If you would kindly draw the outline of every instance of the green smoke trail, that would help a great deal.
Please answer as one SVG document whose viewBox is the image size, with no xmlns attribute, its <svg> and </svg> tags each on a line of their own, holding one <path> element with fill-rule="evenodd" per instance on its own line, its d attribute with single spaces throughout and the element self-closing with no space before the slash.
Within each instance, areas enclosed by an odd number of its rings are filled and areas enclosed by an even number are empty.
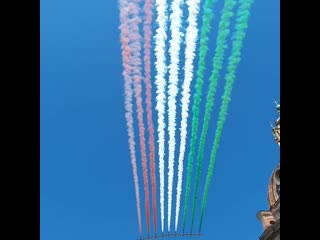
<svg viewBox="0 0 320 240">
<path fill-rule="evenodd" d="M 197 72 L 196 91 L 193 97 L 194 98 L 193 109 L 192 132 L 191 136 L 190 149 L 188 160 L 187 175 L 186 190 L 183 219 L 183 233 L 185 228 L 187 211 L 188 207 L 188 203 L 190 190 L 191 175 L 193 166 L 193 160 L 195 149 L 196 138 L 198 129 L 198 123 L 199 109 L 201 98 L 202 93 L 203 79 L 205 67 L 205 60 L 208 49 L 208 34 L 210 31 L 210 23 L 214 15 L 212 9 L 217 0 L 206 0 L 204 4 L 203 11 L 204 11 L 202 21 L 203 21 L 201 29 L 200 39 L 199 58 L 198 68 Z"/>
<path fill-rule="evenodd" d="M 229 29 L 231 17 L 233 16 L 233 9 L 236 3 L 236 0 L 225 0 L 224 7 L 222 11 L 221 17 L 218 29 L 218 33 L 216 46 L 215 53 L 213 60 L 213 69 L 210 78 L 209 77 L 210 82 L 209 89 L 206 100 L 205 114 L 204 119 L 203 127 L 200 139 L 199 152 L 198 151 L 197 164 L 196 183 L 195 187 L 192 211 L 192 216 L 191 233 L 193 228 L 196 206 L 196 202 L 198 197 L 198 190 L 200 179 L 204 150 L 210 117 L 211 112 L 214 104 L 214 99 L 220 71 L 223 65 L 224 55 L 225 50 L 226 46 L 226 40 L 229 35 L 230 31 Z"/>
<path fill-rule="evenodd" d="M 201 232 L 204 210 L 206 203 L 209 187 L 210 182 L 213 171 L 214 164 L 217 151 L 222 131 L 226 118 L 228 108 L 228 104 L 231 100 L 230 98 L 235 77 L 235 72 L 239 62 L 240 62 L 241 50 L 243 45 L 243 41 L 245 37 L 245 32 L 248 26 L 248 20 L 250 13 L 250 8 L 254 0 L 239 0 L 240 5 L 237 12 L 236 27 L 235 25 L 236 30 L 233 35 L 232 47 L 232 51 L 227 68 L 228 72 L 225 77 L 226 81 L 224 92 L 222 99 L 222 104 L 220 110 L 214 142 L 211 154 L 207 177 L 206 178 L 205 188 L 202 203 L 201 216 L 200 221 L 199 232 Z"/>
</svg>

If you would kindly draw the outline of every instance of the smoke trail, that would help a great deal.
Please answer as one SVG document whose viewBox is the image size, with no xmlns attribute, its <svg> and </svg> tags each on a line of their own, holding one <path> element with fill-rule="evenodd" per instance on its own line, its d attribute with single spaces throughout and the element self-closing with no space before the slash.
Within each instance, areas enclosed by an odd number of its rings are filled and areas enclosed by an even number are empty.
<svg viewBox="0 0 320 240">
<path fill-rule="evenodd" d="M 159 158 L 159 164 L 160 186 L 160 209 L 161 225 L 162 233 L 164 226 L 164 155 L 165 151 L 164 146 L 164 142 L 165 140 L 164 135 L 165 121 L 164 123 L 165 103 L 165 88 L 166 84 L 165 77 L 166 70 L 165 45 L 165 41 L 167 37 L 166 32 L 166 23 L 167 19 L 166 12 L 166 7 L 167 3 L 166 0 L 156 0 L 156 4 L 157 18 L 158 27 L 156 31 L 155 40 L 155 48 L 156 62 L 155 64 L 157 73 L 155 79 L 155 83 L 157 88 L 156 105 L 156 109 L 158 112 L 158 132 L 159 140 L 158 138 L 159 146 L 158 152 Z"/>
<path fill-rule="evenodd" d="M 152 88 L 150 79 L 151 77 L 151 66 L 150 62 L 151 56 L 151 37 L 152 33 L 151 29 L 152 17 L 152 0 L 146 0 L 144 7 L 145 18 L 144 25 L 144 65 L 145 73 L 146 95 L 146 104 L 147 118 L 149 137 L 149 148 L 150 160 L 152 191 L 152 197 L 153 219 L 154 228 L 155 234 L 157 231 L 157 223 L 156 200 L 156 183 L 155 170 L 154 147 L 154 129 L 152 119 L 152 103 L 151 101 L 152 97 L 151 92 L 151 88 Z"/>
<path fill-rule="evenodd" d="M 232 51 L 227 68 L 228 72 L 225 77 L 226 83 L 223 96 L 222 97 L 222 104 L 220 109 L 219 118 L 217 125 L 216 133 L 212 150 L 210 160 L 203 198 L 202 202 L 201 217 L 200 221 L 199 232 L 201 232 L 204 210 L 206 203 L 209 187 L 210 182 L 213 171 L 214 164 L 217 151 L 222 131 L 226 118 L 228 108 L 228 104 L 231 99 L 230 98 L 234 80 L 235 78 L 235 72 L 239 62 L 240 62 L 241 51 L 243 43 L 245 36 L 245 32 L 248 26 L 248 20 L 250 13 L 250 7 L 254 0 L 239 0 L 240 4 L 239 8 L 237 12 L 236 27 L 235 25 L 236 30 L 233 35 L 232 47 Z"/>
<path fill-rule="evenodd" d="M 191 136 L 190 149 L 188 159 L 186 191 L 184 206 L 183 223 L 183 233 L 185 228 L 186 222 L 186 218 L 188 207 L 190 188 L 191 176 L 193 165 L 193 160 L 195 148 L 196 138 L 198 129 L 198 125 L 199 109 L 201 99 L 202 91 L 203 79 L 205 67 L 205 60 L 208 49 L 207 45 L 208 43 L 208 34 L 210 30 L 210 23 L 213 17 L 213 11 L 212 9 L 217 0 L 206 0 L 204 4 L 204 13 L 202 21 L 203 21 L 201 29 L 200 40 L 199 61 L 198 65 L 196 87 L 195 85 L 196 91 L 193 97 L 194 101 L 192 111 L 193 109 L 192 130 Z"/>
<path fill-rule="evenodd" d="M 210 81 L 209 90 L 206 99 L 205 115 L 204 118 L 203 127 L 200 139 L 199 150 L 197 160 L 197 164 L 196 183 L 194 193 L 193 205 L 192 210 L 192 217 L 191 232 L 192 232 L 194 221 L 196 207 L 196 203 L 198 196 L 198 190 L 200 179 L 204 150 L 208 129 L 210 118 L 211 111 L 214 104 L 214 99 L 220 71 L 223 65 L 224 55 L 224 51 L 226 47 L 226 39 L 230 32 L 229 28 L 230 24 L 230 20 L 233 15 L 233 9 L 236 3 L 236 0 L 225 0 L 224 7 L 222 11 L 221 18 L 218 29 L 218 33 L 216 46 L 215 53 L 213 60 L 213 68 L 212 73 L 209 79 Z"/>
<path fill-rule="evenodd" d="M 184 0 L 173 0 L 171 7 L 172 8 L 172 12 L 170 16 L 171 22 L 170 31 L 171 29 L 171 36 L 169 52 L 171 60 L 169 67 L 168 106 L 168 117 L 169 147 L 168 174 L 168 231 L 170 231 L 171 218 L 172 198 L 173 179 L 174 173 L 174 167 L 175 147 L 176 141 L 175 143 L 176 117 L 176 97 L 178 90 L 177 85 L 178 81 L 179 61 L 179 56 L 181 40 L 182 32 L 180 31 L 181 23 L 182 11 L 180 7 Z"/>
<path fill-rule="evenodd" d="M 141 48 L 140 40 L 141 42 L 141 37 L 139 33 L 139 23 L 141 23 L 141 20 L 139 16 L 139 5 L 140 0 L 132 0 L 129 4 L 129 9 L 132 14 L 132 18 L 130 20 L 129 30 L 131 31 L 129 37 L 131 41 L 129 45 L 131 52 L 132 50 L 131 60 L 130 62 L 133 69 L 134 88 L 136 99 L 137 110 L 139 131 L 140 143 L 143 173 L 144 186 L 145 198 L 146 218 L 148 234 L 150 231 L 150 219 L 149 198 L 148 175 L 147 170 L 147 166 L 146 151 L 145 142 L 143 116 L 143 112 L 141 92 L 141 58 L 140 54 Z"/>
<path fill-rule="evenodd" d="M 180 144 L 179 160 L 178 171 L 178 178 L 177 189 L 176 202 L 175 225 L 175 231 L 177 231 L 179 217 L 180 205 L 180 200 L 182 188 L 183 164 L 187 132 L 187 128 L 188 110 L 190 94 L 190 86 L 193 76 L 193 61 L 195 56 L 196 42 L 198 35 L 197 18 L 199 11 L 199 6 L 200 0 L 188 0 L 186 1 L 188 8 L 189 15 L 188 18 L 188 26 L 186 30 L 186 34 L 185 65 L 185 72 L 182 95 L 182 101 L 181 99 L 182 106 L 181 119 Z"/>
<path fill-rule="evenodd" d="M 140 199 L 139 194 L 139 185 L 136 162 L 135 151 L 135 146 L 133 125 L 132 110 L 132 91 L 131 87 L 130 66 L 129 60 L 130 56 L 130 50 L 128 45 L 129 41 L 128 34 L 129 33 L 128 26 L 128 9 L 127 4 L 125 0 L 119 0 L 120 16 L 120 27 L 119 25 L 120 33 L 121 43 L 123 64 L 124 70 L 122 74 L 124 78 L 125 82 L 124 86 L 125 88 L 125 108 L 126 112 L 125 114 L 128 134 L 129 140 L 128 139 L 130 152 L 134 182 L 136 201 L 137 212 L 138 218 L 139 231 L 140 235 L 142 234 L 141 219 Z"/>
</svg>

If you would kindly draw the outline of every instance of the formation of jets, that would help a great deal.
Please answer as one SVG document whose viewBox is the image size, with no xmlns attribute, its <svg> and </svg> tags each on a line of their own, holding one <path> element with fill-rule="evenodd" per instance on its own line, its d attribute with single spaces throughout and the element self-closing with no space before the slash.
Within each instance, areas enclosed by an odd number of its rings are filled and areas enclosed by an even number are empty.
<svg viewBox="0 0 320 240">
<path fill-rule="evenodd" d="M 136 240 L 146 240 L 159 239 L 173 237 L 199 237 L 203 235 L 204 234 L 198 233 L 169 233 L 165 234 L 163 233 L 159 235 L 151 235 L 153 236 L 148 235 L 148 236 L 143 238 L 141 237 Z"/>
</svg>

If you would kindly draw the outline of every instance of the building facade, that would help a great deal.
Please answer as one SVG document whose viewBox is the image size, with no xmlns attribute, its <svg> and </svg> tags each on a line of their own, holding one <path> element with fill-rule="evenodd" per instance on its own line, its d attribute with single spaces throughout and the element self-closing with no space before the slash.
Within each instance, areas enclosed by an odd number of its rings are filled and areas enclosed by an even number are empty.
<svg viewBox="0 0 320 240">
<path fill-rule="evenodd" d="M 261 240 L 280 240 L 280 161 L 273 171 L 270 178 L 268 189 L 268 200 L 269 210 L 262 210 L 257 213 L 257 218 L 261 221 L 263 229 L 263 234 L 258 238 Z M 274 137 L 276 143 L 280 148 L 280 106 L 278 103 L 276 107 L 279 114 L 279 118 L 275 121 L 275 126 L 272 126 L 272 133 Z"/>
</svg>

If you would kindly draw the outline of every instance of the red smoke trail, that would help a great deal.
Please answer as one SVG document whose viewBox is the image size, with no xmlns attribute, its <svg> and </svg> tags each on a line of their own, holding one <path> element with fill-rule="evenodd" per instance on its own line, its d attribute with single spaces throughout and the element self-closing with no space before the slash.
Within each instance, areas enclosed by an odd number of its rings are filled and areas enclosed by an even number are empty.
<svg viewBox="0 0 320 240">
<path fill-rule="evenodd" d="M 129 10 L 132 15 L 131 16 L 129 30 L 131 31 L 129 34 L 130 42 L 129 46 L 132 53 L 130 60 L 131 65 L 133 68 L 134 88 L 136 99 L 137 110 L 139 131 L 140 141 L 140 145 L 142 162 L 144 185 L 145 198 L 146 218 L 148 234 L 150 231 L 150 218 L 149 199 L 148 178 L 146 153 L 144 129 L 143 116 L 143 112 L 141 92 L 141 81 L 142 77 L 141 72 L 141 45 L 140 43 L 141 37 L 139 33 L 139 25 L 142 21 L 139 15 L 139 6 L 138 4 L 140 0 L 132 0 L 129 4 Z"/>
<path fill-rule="evenodd" d="M 138 217 L 139 231 L 140 235 L 142 234 L 141 219 L 140 199 L 139 194 L 139 189 L 137 169 L 136 163 L 135 150 L 134 132 L 133 128 L 132 107 L 132 95 L 130 71 L 131 70 L 129 61 L 130 57 L 129 39 L 128 34 L 129 36 L 128 23 L 128 14 L 129 16 L 127 4 L 125 0 L 119 0 L 120 10 L 120 33 L 122 53 L 123 64 L 124 70 L 122 74 L 124 78 L 125 82 L 125 106 L 126 114 L 125 114 L 127 125 L 127 129 L 129 138 L 128 143 L 129 141 L 129 147 L 130 151 L 132 168 L 133 172 L 135 190 L 136 200 L 137 213 Z"/>
<path fill-rule="evenodd" d="M 151 98 L 152 100 L 151 89 L 151 80 L 150 82 L 151 74 L 151 66 L 150 62 L 151 48 L 151 37 L 152 33 L 151 29 L 152 17 L 152 0 L 145 0 L 144 11 L 145 15 L 144 28 L 144 65 L 145 75 L 146 93 L 147 117 L 149 136 L 149 140 L 150 162 L 151 171 L 152 193 L 152 198 L 153 218 L 154 228 L 155 234 L 157 231 L 157 226 L 156 203 L 156 187 L 155 168 L 154 151 L 155 153 L 154 147 L 155 149 L 154 142 L 154 129 L 152 119 L 152 105 Z"/>
</svg>

